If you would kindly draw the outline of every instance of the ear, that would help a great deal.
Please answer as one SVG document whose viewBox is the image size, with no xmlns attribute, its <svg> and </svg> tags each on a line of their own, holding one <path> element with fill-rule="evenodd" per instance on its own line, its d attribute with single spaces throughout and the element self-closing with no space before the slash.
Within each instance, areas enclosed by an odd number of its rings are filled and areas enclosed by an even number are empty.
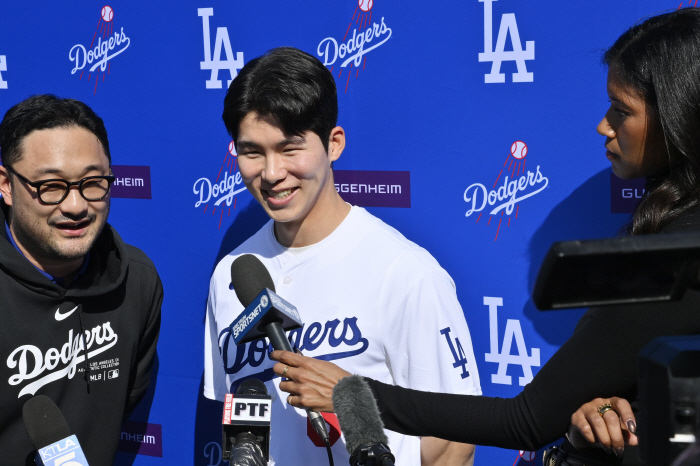
<svg viewBox="0 0 700 466">
<path fill-rule="evenodd" d="M 343 152 L 345 145 L 345 135 L 344 130 L 341 126 L 337 126 L 332 129 L 329 138 L 328 152 L 330 161 L 333 162 L 337 160 Z"/>
<path fill-rule="evenodd" d="M 0 165 L 0 192 L 5 202 L 8 206 L 12 206 L 12 193 L 10 176 L 6 168 Z"/>
</svg>

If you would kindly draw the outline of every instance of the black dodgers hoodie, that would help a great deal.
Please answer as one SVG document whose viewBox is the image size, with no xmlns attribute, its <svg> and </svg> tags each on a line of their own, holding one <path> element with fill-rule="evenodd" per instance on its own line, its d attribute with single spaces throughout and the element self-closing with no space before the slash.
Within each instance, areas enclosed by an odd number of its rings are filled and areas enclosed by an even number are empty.
<svg viewBox="0 0 700 466">
<path fill-rule="evenodd" d="M 4 226 L 8 208 L 0 198 L 0 465 L 34 464 L 34 452 L 22 421 L 22 406 L 34 395 L 46 395 L 54 401 L 65 416 L 72 433 L 76 435 L 91 466 L 109 465 L 113 463 L 124 415 L 136 405 L 148 389 L 160 326 L 160 309 L 163 297 L 162 285 L 152 262 L 142 251 L 123 242 L 115 230 L 107 223 L 93 246 L 86 270 L 66 289 L 52 282 L 38 271 L 8 240 Z M 86 347 L 89 392 L 86 378 Z"/>
</svg>

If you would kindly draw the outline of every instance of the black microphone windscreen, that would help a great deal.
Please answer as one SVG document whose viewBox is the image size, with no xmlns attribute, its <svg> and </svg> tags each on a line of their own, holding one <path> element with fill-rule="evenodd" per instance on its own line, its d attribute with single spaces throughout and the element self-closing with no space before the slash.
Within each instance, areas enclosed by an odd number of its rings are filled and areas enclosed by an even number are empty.
<svg viewBox="0 0 700 466">
<path fill-rule="evenodd" d="M 37 450 L 63 439 L 69 437 L 71 433 L 65 417 L 57 406 L 51 399 L 44 395 L 38 395 L 28 400 L 23 407 L 23 417 L 25 428 L 33 446 Z"/>
<path fill-rule="evenodd" d="M 236 390 L 236 395 L 268 395 L 267 388 L 263 382 L 256 378 L 250 378 L 242 381 Z"/>
<path fill-rule="evenodd" d="M 262 262 L 255 256 L 250 254 L 246 254 L 240 256 L 234 260 L 231 266 L 231 282 L 235 292 L 239 300 L 244 307 L 247 307 L 260 292 L 265 288 L 275 291 L 274 283 L 268 271 Z"/>
<path fill-rule="evenodd" d="M 375 443 L 388 444 L 388 439 L 384 431 L 379 411 L 371 389 L 365 380 L 358 374 L 341 379 L 333 389 L 332 398 L 334 409 L 339 421 L 341 429 L 345 437 L 347 451 L 352 455 L 359 446 L 368 443 Z"/>
</svg>

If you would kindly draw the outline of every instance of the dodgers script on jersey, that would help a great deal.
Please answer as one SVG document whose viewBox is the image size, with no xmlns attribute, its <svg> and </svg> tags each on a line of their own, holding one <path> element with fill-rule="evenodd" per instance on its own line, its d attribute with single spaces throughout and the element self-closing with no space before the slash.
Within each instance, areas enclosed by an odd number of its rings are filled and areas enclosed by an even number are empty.
<svg viewBox="0 0 700 466">
<path fill-rule="evenodd" d="M 279 295 L 297 307 L 304 327 L 287 333 L 291 343 L 308 356 L 331 361 L 351 372 L 370 377 L 383 382 L 421 390 L 480 395 L 480 384 L 469 331 L 456 295 L 453 281 L 428 252 L 406 239 L 398 232 L 359 207 L 353 207 L 348 216 L 334 232 L 322 241 L 306 248 L 288 249 L 281 246 L 274 237 L 272 221 L 219 263 L 211 280 L 205 335 L 205 396 L 223 401 L 226 393 L 233 392 L 243 379 L 255 377 L 265 382 L 273 396 L 270 450 L 271 464 L 290 465 L 327 464 L 326 451 L 313 443 L 307 427 L 306 412 L 286 404 L 287 394 L 278 389 L 279 379 L 272 371 L 273 361 L 268 358 L 269 342 L 263 339 L 236 347 L 230 326 L 243 309 L 230 285 L 230 265 L 241 254 L 255 254 L 269 270 Z M 420 466 L 420 439 L 387 431 L 392 452 L 396 455 L 396 464 Z M 343 441 L 336 436 L 332 451 L 336 464 L 347 464 L 349 459 Z"/>
</svg>

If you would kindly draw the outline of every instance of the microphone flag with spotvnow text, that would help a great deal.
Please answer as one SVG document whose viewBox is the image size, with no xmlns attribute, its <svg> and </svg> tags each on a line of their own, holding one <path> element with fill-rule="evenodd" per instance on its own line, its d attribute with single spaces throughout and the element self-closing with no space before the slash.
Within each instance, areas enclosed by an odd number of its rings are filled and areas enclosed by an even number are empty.
<svg viewBox="0 0 700 466">
<path fill-rule="evenodd" d="M 266 331 L 266 327 L 272 323 L 278 323 L 284 331 L 292 330 L 303 326 L 297 309 L 278 295 L 272 289 L 264 288 L 232 323 L 230 327 L 234 342 L 238 345 L 269 336 Z M 274 344 L 277 342 L 272 342 L 274 349 L 280 349 Z M 291 352 L 291 347 L 287 350 Z"/>
</svg>

